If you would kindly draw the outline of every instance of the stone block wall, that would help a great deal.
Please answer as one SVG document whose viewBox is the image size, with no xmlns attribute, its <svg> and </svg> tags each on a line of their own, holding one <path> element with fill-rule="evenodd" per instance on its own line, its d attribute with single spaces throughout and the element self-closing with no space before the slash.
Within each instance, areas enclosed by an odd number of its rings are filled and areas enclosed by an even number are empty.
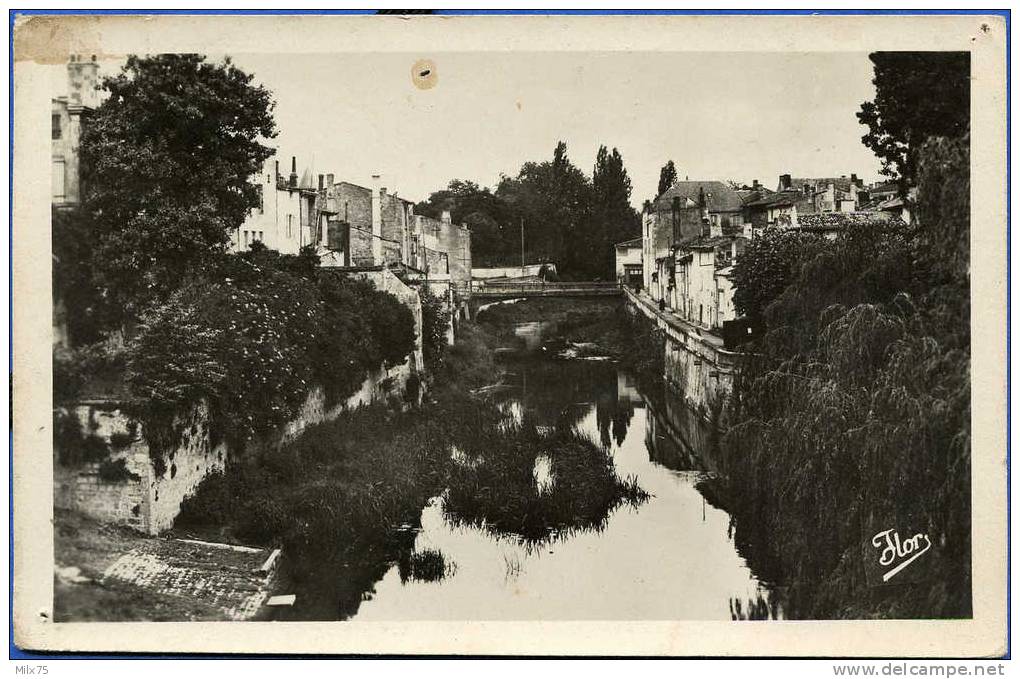
<svg viewBox="0 0 1020 679">
<path fill-rule="evenodd" d="M 664 378 L 674 391 L 707 420 L 713 407 L 724 406 L 731 392 L 740 354 L 726 350 L 693 332 L 687 332 L 668 322 L 639 300 L 630 289 L 625 289 L 630 313 L 641 313 L 656 323 L 665 335 Z"/>
<path fill-rule="evenodd" d="M 103 459 L 69 467 L 60 463 L 60 449 L 54 447 L 54 506 L 74 510 L 103 521 L 127 525 L 150 534 L 156 534 L 170 527 L 180 508 L 180 504 L 209 473 L 224 467 L 227 453 L 225 444 L 210 446 L 207 411 L 202 404 L 179 418 L 176 426 L 184 432 L 178 445 L 166 454 L 163 466 L 154 465 L 141 424 L 126 414 L 116 402 L 93 401 L 70 406 L 61 410 L 77 420 L 84 436 L 96 436 L 108 449 L 107 464 L 123 460 L 125 475 L 119 479 L 102 478 Z M 117 435 L 131 435 L 130 444 L 119 449 L 113 444 Z"/>
<path fill-rule="evenodd" d="M 352 225 L 350 226 L 350 265 L 355 267 L 364 266 L 375 266 L 372 246 L 373 237 L 370 231 L 363 230 Z"/>
<path fill-rule="evenodd" d="M 202 402 L 177 417 L 172 429 L 181 435 L 176 445 L 160 457 L 161 463 L 154 463 L 141 423 L 135 420 L 116 401 L 92 401 L 72 404 L 60 410 L 76 419 L 83 436 L 93 436 L 101 441 L 107 452 L 106 462 L 124 461 L 124 474 L 115 479 L 102 477 L 103 460 L 98 460 L 67 466 L 60 463 L 61 451 L 54 445 L 54 507 L 74 510 L 105 522 L 126 525 L 152 535 L 168 530 L 180 512 L 181 504 L 211 472 L 224 469 L 231 452 L 227 443 L 212 438 L 207 406 Z M 326 406 L 323 390 L 317 387 L 311 390 L 298 414 L 273 435 L 248 446 L 246 452 L 277 447 L 295 438 L 309 426 L 336 418 L 346 409 L 351 409 L 393 396 L 402 397 L 410 377 L 421 370 L 423 363 L 421 338 L 422 316 L 419 294 L 386 269 L 362 274 L 380 289 L 392 293 L 411 308 L 415 324 L 416 346 L 404 363 L 389 369 L 381 367 L 370 373 L 357 391 L 345 400 L 331 407 Z"/>
</svg>

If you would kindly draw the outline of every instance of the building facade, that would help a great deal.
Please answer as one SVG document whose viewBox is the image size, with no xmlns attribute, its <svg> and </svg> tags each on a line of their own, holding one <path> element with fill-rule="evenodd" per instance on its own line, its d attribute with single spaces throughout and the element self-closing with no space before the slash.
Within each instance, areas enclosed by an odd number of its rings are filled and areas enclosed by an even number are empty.
<svg viewBox="0 0 1020 679">
<path fill-rule="evenodd" d="M 80 140 L 82 129 L 90 113 L 99 105 L 98 70 L 95 54 L 88 61 L 77 55 L 72 55 L 67 66 L 68 91 L 66 95 L 52 98 L 51 131 L 52 205 L 58 209 L 78 205 L 81 199 L 80 168 Z"/>
<path fill-rule="evenodd" d="M 642 238 L 640 237 L 615 244 L 615 270 L 616 278 L 619 282 L 632 288 L 640 288 L 643 282 L 642 253 Z"/>
<path fill-rule="evenodd" d="M 296 157 L 291 158 L 291 173 L 286 178 L 280 174 L 278 160 L 268 160 L 258 178 L 259 205 L 250 211 L 245 221 L 234 233 L 230 248 L 234 252 L 246 251 L 256 242 L 260 242 L 268 248 L 284 254 L 296 255 L 304 246 L 317 246 L 322 228 L 319 223 L 320 215 L 317 207 L 318 195 L 312 183 L 310 170 L 306 169 L 299 180 L 297 173 Z"/>
</svg>

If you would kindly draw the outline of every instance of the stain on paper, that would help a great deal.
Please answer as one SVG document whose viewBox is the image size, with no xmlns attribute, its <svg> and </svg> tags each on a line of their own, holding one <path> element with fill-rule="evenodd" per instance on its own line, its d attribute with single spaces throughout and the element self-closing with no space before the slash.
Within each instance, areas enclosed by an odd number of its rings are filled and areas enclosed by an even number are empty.
<svg viewBox="0 0 1020 679">
<path fill-rule="evenodd" d="M 431 59 L 420 59 L 413 64 L 411 72 L 412 82 L 419 89 L 426 90 L 435 87 L 438 82 L 438 76 L 435 64 Z"/>
</svg>

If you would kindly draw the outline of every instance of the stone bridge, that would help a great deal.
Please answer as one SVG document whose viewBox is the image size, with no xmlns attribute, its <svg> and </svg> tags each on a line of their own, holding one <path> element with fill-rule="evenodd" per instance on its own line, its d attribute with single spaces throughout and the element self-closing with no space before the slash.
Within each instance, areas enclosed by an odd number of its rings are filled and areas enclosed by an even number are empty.
<svg viewBox="0 0 1020 679">
<path fill-rule="evenodd" d="M 621 285 L 617 282 L 585 282 L 507 281 L 475 281 L 472 285 L 471 294 L 473 298 L 492 299 L 526 298 L 531 297 L 564 297 L 617 296 L 621 295 Z"/>
</svg>

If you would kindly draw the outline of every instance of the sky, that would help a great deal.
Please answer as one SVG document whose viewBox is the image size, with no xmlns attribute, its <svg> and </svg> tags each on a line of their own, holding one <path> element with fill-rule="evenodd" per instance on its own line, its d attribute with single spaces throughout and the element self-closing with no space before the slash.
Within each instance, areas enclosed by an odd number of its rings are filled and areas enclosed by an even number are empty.
<svg viewBox="0 0 1020 679">
<path fill-rule="evenodd" d="M 655 195 L 660 167 L 672 158 L 682 179 L 753 181 L 775 188 L 779 175 L 830 177 L 854 173 L 868 181 L 878 178 L 879 162 L 860 140 L 866 129 L 855 120 L 860 103 L 875 96 L 868 53 L 654 53 L 650 52 L 576 53 L 438 53 L 431 56 L 439 82 L 430 89 L 418 89 L 411 80 L 412 66 L 422 54 L 389 53 L 302 55 L 232 54 L 233 61 L 274 93 L 279 136 L 270 143 L 279 149 L 282 169 L 297 155 L 299 175 L 305 168 L 356 183 L 367 184 L 372 174 L 382 174 L 382 185 L 406 199 L 421 200 L 456 177 L 494 188 L 502 174 L 515 175 L 523 162 L 549 160 L 559 139 L 567 143 L 568 157 L 590 176 L 599 144 L 618 148 L 633 184 L 632 203 L 636 207 Z"/>
</svg>

